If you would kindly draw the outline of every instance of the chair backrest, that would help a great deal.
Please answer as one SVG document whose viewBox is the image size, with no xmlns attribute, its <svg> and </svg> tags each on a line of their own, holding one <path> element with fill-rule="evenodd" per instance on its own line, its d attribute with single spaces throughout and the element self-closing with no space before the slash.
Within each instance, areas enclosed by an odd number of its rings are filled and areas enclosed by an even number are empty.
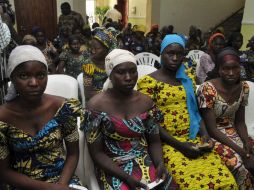
<svg viewBox="0 0 254 190">
<path fill-rule="evenodd" d="M 48 81 L 45 93 L 53 95 L 61 96 L 67 98 L 74 98 L 78 99 L 78 81 L 74 78 L 70 76 L 62 74 L 55 74 L 53 75 L 48 75 Z"/>
<path fill-rule="evenodd" d="M 254 119 L 253 115 L 254 111 L 254 83 L 249 81 L 247 81 L 248 84 L 250 89 L 248 101 L 248 106 L 246 106 L 245 111 L 245 121 L 246 123 L 249 136 L 254 137 Z"/>
<path fill-rule="evenodd" d="M 196 71 L 197 71 L 200 65 L 200 58 L 203 54 L 204 52 L 200 50 L 193 50 L 189 51 L 188 55 L 186 57 L 191 59 L 192 60 L 196 63 Z"/>
<path fill-rule="evenodd" d="M 79 89 L 80 94 L 82 103 L 82 106 L 84 109 L 85 105 L 85 95 L 84 90 L 83 77 L 83 73 L 80 73 L 77 78 Z"/>
<path fill-rule="evenodd" d="M 135 56 L 137 60 L 137 64 L 140 65 L 147 65 L 152 66 L 154 67 L 156 60 L 159 64 L 160 63 L 160 59 L 157 55 L 147 52 L 144 52 L 140 53 L 136 55 Z"/>
</svg>

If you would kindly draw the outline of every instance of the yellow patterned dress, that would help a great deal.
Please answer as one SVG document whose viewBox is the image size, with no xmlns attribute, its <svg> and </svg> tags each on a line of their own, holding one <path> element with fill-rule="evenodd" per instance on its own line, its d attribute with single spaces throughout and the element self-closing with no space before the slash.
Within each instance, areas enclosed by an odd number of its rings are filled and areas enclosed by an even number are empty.
<svg viewBox="0 0 254 190">
<path fill-rule="evenodd" d="M 36 180 L 45 181 L 51 183 L 56 183 L 59 179 L 65 163 L 65 151 L 64 149 L 63 140 L 70 142 L 75 142 L 79 139 L 77 127 L 77 117 L 82 117 L 82 110 L 78 101 L 74 99 L 69 99 L 64 102 L 55 115 L 35 136 L 31 136 L 20 129 L 6 123 L 0 121 L 0 160 L 5 158 L 9 155 L 11 159 L 10 162 L 10 167 L 14 170 Z M 0 190 L 18 190 L 17 188 L 4 185 L 0 183 Z M 74 175 L 68 184 L 75 184 L 80 185 L 78 178 Z"/>
<path fill-rule="evenodd" d="M 213 152 L 204 154 L 204 155 L 196 159 L 190 159 L 186 157 L 180 152 L 167 144 L 163 144 L 164 163 L 181 189 L 188 190 L 202 190 L 215 189 L 232 190 L 237 189 L 237 185 L 233 176 L 227 168 L 222 162 L 219 156 Z M 147 75 L 141 78 L 138 82 L 138 90 L 145 94 L 149 95 L 164 115 L 164 121 L 160 123 L 162 127 L 175 138 L 182 142 L 190 141 L 188 142 L 200 143 L 200 138 L 198 137 L 193 141 L 189 139 L 189 127 L 190 123 L 186 100 L 186 94 L 183 85 L 177 86 L 173 86 L 169 84 L 158 81 L 150 76 Z"/>
</svg>

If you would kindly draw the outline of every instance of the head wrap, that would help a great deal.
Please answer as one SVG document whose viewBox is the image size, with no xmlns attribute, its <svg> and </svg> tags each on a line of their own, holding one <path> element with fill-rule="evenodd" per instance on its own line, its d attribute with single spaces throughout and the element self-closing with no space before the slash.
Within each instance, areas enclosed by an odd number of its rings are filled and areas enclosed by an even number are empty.
<svg viewBox="0 0 254 190">
<path fill-rule="evenodd" d="M 45 57 L 41 51 L 37 48 L 33 46 L 29 45 L 20 45 L 22 46 L 17 46 L 11 53 L 9 57 L 7 71 L 7 77 L 11 78 L 11 75 L 15 69 L 16 67 L 25 62 L 30 61 L 38 61 L 42 63 L 48 68 L 48 66 Z M 7 101 L 9 101 L 13 99 L 17 96 L 17 93 L 12 83 L 8 88 L 8 92 L 4 99 Z"/>
<path fill-rule="evenodd" d="M 109 52 L 116 48 L 117 48 L 117 40 L 115 36 L 114 36 L 112 32 L 104 28 L 97 28 L 95 31 L 95 33 L 93 37 L 99 41 L 105 46 L 109 49 Z"/>
<path fill-rule="evenodd" d="M 22 44 L 23 43 L 26 41 L 30 41 L 35 44 L 37 43 L 37 41 L 35 37 L 29 34 L 28 34 L 24 36 L 22 40 Z"/>
<path fill-rule="evenodd" d="M 225 36 L 221 33 L 216 33 L 212 35 L 211 35 L 208 41 L 208 45 L 210 49 L 212 44 L 212 43 L 215 38 L 220 36 L 221 38 L 225 39 Z"/>
<path fill-rule="evenodd" d="M 184 64 L 181 64 L 176 73 L 176 78 L 181 81 L 181 82 L 184 87 L 186 93 L 187 101 L 187 108 L 189 113 L 190 121 L 190 132 L 189 137 L 192 139 L 196 138 L 196 136 L 199 130 L 201 118 L 199 112 L 194 91 L 192 80 L 187 76 L 185 72 L 185 68 Z M 170 45 L 176 43 L 180 45 L 184 48 L 185 48 L 185 44 L 182 37 L 176 34 L 169 34 L 171 35 L 166 35 L 162 42 L 161 47 L 161 54 L 162 54 L 165 48 Z"/>
<path fill-rule="evenodd" d="M 230 47 L 225 47 L 227 48 L 222 49 L 218 55 L 217 56 L 217 62 L 220 63 L 223 59 L 224 61 L 226 56 L 227 58 L 227 59 L 231 57 L 231 59 L 233 59 L 240 62 L 240 58 L 238 53 L 234 48 Z"/>
<path fill-rule="evenodd" d="M 122 63 L 128 62 L 132 62 L 132 63 L 136 64 L 136 60 L 135 55 L 130 52 L 126 50 L 120 49 L 115 49 L 112 51 L 106 56 L 105 61 L 105 69 L 108 76 L 110 76 L 111 72 L 112 72 L 113 68 Z M 109 78 L 108 78 L 106 82 L 104 84 L 103 89 L 104 91 L 108 89 L 113 87 L 111 82 Z"/>
<path fill-rule="evenodd" d="M 133 27 L 133 31 L 136 32 L 141 32 L 145 33 L 146 31 L 146 27 L 143 25 L 136 25 Z"/>
</svg>

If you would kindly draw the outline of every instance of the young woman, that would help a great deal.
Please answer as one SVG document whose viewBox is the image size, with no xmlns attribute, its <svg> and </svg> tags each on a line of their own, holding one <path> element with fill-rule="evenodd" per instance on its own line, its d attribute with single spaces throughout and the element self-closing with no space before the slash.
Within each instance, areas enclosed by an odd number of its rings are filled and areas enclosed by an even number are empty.
<svg viewBox="0 0 254 190">
<path fill-rule="evenodd" d="M 44 94 L 47 83 L 47 63 L 45 57 L 39 49 L 33 46 L 27 45 L 15 47 L 10 56 L 8 64 L 8 77 L 10 77 L 12 83 L 8 90 L 6 98 L 7 102 L 0 107 L 0 177 L 2 186 L 0 190 L 18 190 L 22 189 L 31 190 L 71 190 L 68 184 L 79 184 L 78 178 L 73 175 L 77 165 L 79 154 L 77 123 L 77 117 L 82 117 L 80 104 L 77 100 L 71 99 L 67 100 L 61 97 Z M 64 149 L 64 141 L 66 146 L 66 152 Z"/>
<path fill-rule="evenodd" d="M 84 83 L 84 87 L 86 102 L 92 97 L 102 90 L 104 82 L 105 82 L 108 77 L 105 71 L 105 58 L 107 54 L 115 48 L 117 47 L 117 41 L 115 37 L 111 32 L 105 29 L 99 28 L 97 28 L 91 42 L 90 56 L 86 61 L 82 68 L 83 72 Z"/>
<path fill-rule="evenodd" d="M 81 45 L 79 36 L 75 35 L 69 37 L 69 50 L 64 51 L 60 54 L 59 59 L 60 60 L 57 69 L 58 73 L 64 73 L 75 78 L 81 73 L 82 73 L 82 66 L 85 62 L 88 57 L 87 53 L 83 51 L 80 51 L 80 49 Z"/>
<path fill-rule="evenodd" d="M 214 189 L 237 189 L 234 178 L 226 166 L 221 163 L 221 158 L 212 152 L 213 145 L 205 129 L 204 124 L 199 114 L 195 94 L 195 85 L 191 71 L 186 69 L 182 62 L 184 58 L 184 52 L 185 44 L 181 36 L 175 34 L 173 35 L 167 35 L 163 40 L 161 46 L 161 60 L 162 68 L 149 75 L 145 76 L 138 81 L 138 88 L 141 92 L 150 96 L 158 107 L 164 113 L 164 120 L 160 122 L 160 136 L 163 143 L 163 152 L 164 162 L 168 170 L 172 175 L 181 189 L 189 190 Z"/>
<path fill-rule="evenodd" d="M 206 82 L 199 87 L 198 92 L 199 105 L 209 133 L 215 143 L 215 149 L 225 163 L 235 176 L 239 189 L 241 190 L 254 188 L 253 173 L 254 175 L 254 150 L 249 140 L 245 120 L 245 107 L 248 102 L 249 89 L 248 84 L 244 81 L 240 81 L 240 60 L 238 52 L 232 48 L 226 48 L 218 54 L 219 75 L 220 77 Z"/>
<path fill-rule="evenodd" d="M 133 90 L 138 76 L 136 64 L 136 60 L 133 54 L 126 50 L 116 49 L 107 55 L 105 63 L 106 71 L 109 79 L 104 86 L 105 91 L 96 95 L 88 102 L 85 118 L 86 123 L 85 128 L 89 149 L 97 170 L 97 176 L 101 190 L 135 190 L 139 188 L 147 189 L 146 185 L 161 178 L 164 179 L 164 183 L 157 187 L 159 190 L 168 189 L 176 189 L 177 187 L 173 185 L 172 177 L 168 175 L 163 163 L 161 146 L 157 121 L 161 119 L 162 116 L 149 97 L 144 95 L 139 92 Z"/>
<path fill-rule="evenodd" d="M 197 73 L 197 77 L 199 84 L 202 84 L 207 78 L 211 78 L 218 73 L 216 73 L 217 68 L 215 62 L 216 56 L 220 51 L 221 49 L 225 47 L 225 38 L 223 34 L 221 33 L 215 33 L 209 38 L 208 45 L 208 53 L 204 53 L 200 58 L 200 65 L 198 68 Z"/>
</svg>

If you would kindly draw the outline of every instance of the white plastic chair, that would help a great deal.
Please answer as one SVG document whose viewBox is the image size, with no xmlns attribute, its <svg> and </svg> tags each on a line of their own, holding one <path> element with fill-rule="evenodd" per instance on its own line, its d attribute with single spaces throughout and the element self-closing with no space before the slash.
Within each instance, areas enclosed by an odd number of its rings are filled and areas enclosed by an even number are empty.
<svg viewBox="0 0 254 190">
<path fill-rule="evenodd" d="M 186 57 L 191 59 L 192 60 L 196 63 L 196 71 L 197 71 L 200 65 L 200 58 L 203 54 L 204 52 L 200 50 L 193 50 L 189 51 L 188 55 Z"/>
<path fill-rule="evenodd" d="M 85 108 L 85 95 L 84 90 L 83 77 L 83 73 L 80 73 L 77 78 L 79 89 L 80 94 L 82 103 L 82 107 Z"/>
<path fill-rule="evenodd" d="M 48 75 L 48 81 L 45 93 L 53 95 L 60 96 L 67 98 L 74 98 L 78 99 L 78 81 L 74 78 L 70 76 L 62 74 L 55 74 L 53 75 Z"/>
<path fill-rule="evenodd" d="M 253 137 L 254 139 L 254 119 L 253 115 L 254 111 L 254 83 L 249 81 L 247 81 L 248 84 L 250 89 L 248 101 L 248 106 L 246 106 L 245 111 L 245 121 L 246 123 L 249 136 Z"/>
<path fill-rule="evenodd" d="M 137 60 L 137 64 L 140 65 L 148 65 L 154 67 L 155 65 L 156 60 L 159 64 L 160 63 L 160 59 L 157 55 L 147 52 L 143 52 L 141 53 L 140 53 L 136 55 L 135 56 Z"/>
</svg>

